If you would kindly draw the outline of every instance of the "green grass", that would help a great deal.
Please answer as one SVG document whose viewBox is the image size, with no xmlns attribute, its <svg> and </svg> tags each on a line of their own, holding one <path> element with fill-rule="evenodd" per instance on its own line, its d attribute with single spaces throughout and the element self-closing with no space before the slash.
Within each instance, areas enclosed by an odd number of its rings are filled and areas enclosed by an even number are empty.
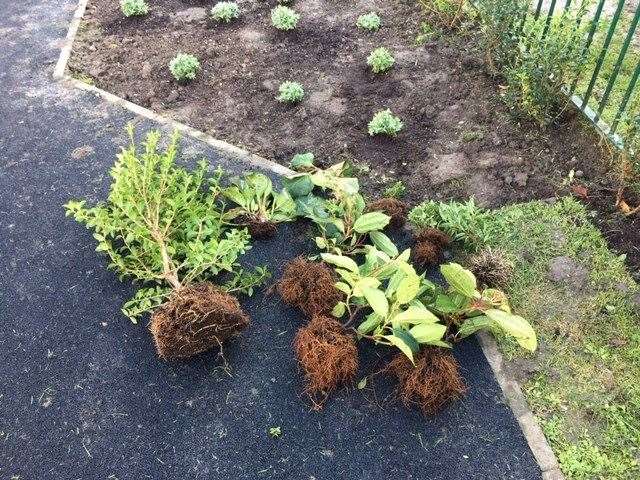
<svg viewBox="0 0 640 480">
<path fill-rule="evenodd" d="M 496 221 L 506 222 L 505 233 L 491 242 L 492 246 L 503 249 L 514 262 L 517 272 L 507 291 L 517 312 L 531 321 L 539 335 L 540 349 L 534 357 L 523 358 L 522 350 L 506 340 L 499 341 L 505 358 L 515 366 L 526 362 L 533 372 L 523 384 L 523 390 L 560 462 L 562 470 L 569 479 L 640 479 L 640 316 L 630 298 L 640 290 L 625 267 L 624 258 L 611 252 L 601 234 L 591 223 L 585 208 L 572 199 L 563 199 L 552 205 L 538 202 L 509 206 L 497 211 Z M 570 256 L 589 271 L 587 284 L 578 291 L 555 284 L 547 277 L 549 261 L 556 256 Z"/>
</svg>

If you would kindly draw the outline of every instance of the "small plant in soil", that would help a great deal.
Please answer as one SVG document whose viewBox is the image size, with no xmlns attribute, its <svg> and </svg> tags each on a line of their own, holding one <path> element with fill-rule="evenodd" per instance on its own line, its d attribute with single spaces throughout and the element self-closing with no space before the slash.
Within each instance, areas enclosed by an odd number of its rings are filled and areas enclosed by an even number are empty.
<svg viewBox="0 0 640 480">
<path fill-rule="evenodd" d="M 192 173 L 175 164 L 178 136 L 174 136 L 165 151 L 158 152 L 159 132 L 148 133 L 141 151 L 136 148 L 133 139 L 133 129 L 130 125 L 131 145 L 120 153 L 111 172 L 113 180 L 106 202 L 88 208 L 85 201 L 70 201 L 65 205 L 66 213 L 93 230 L 98 244 L 96 250 L 107 255 L 110 269 L 116 270 L 120 279 L 129 278 L 140 284 L 138 291 L 123 307 L 122 312 L 135 323 L 144 313 L 154 310 L 150 327 L 160 356 L 169 359 L 183 358 L 220 344 L 247 326 L 248 320 L 229 291 L 243 291 L 248 294 L 252 287 L 265 281 L 266 270 L 246 277 L 237 262 L 239 257 L 250 248 L 248 233 L 244 230 L 228 229 L 223 219 L 223 212 L 217 200 L 220 191 L 219 182 L 222 172 L 218 171 L 214 177 L 206 178 L 208 165 L 203 160 Z M 226 285 L 219 286 L 207 282 L 225 271 L 235 273 L 234 279 Z"/>
<path fill-rule="evenodd" d="M 390 109 L 386 109 L 375 113 L 368 125 L 368 131 L 370 136 L 381 135 L 395 136 L 403 129 L 404 125 L 400 118 L 393 115 Z"/>
<path fill-rule="evenodd" d="M 400 179 L 391 185 L 386 188 L 383 192 L 383 197 L 401 199 L 406 193 L 406 187 L 404 183 Z"/>
<path fill-rule="evenodd" d="M 240 11 L 237 3 L 229 1 L 222 1 L 217 3 L 211 10 L 211 17 L 215 20 L 219 22 L 229 23 L 230 21 L 238 18 L 240 14 Z"/>
<path fill-rule="evenodd" d="M 284 81 L 279 87 L 279 94 L 277 100 L 284 103 L 295 103 L 300 102 L 303 98 L 305 93 L 303 88 L 301 84 L 297 82 L 291 81 Z"/>
<path fill-rule="evenodd" d="M 125 17 L 139 16 L 143 16 L 147 14 L 149 10 L 148 5 L 145 0 L 120 0 L 120 7 L 122 12 Z"/>
<path fill-rule="evenodd" d="M 278 5 L 273 9 L 271 11 L 271 17 L 272 25 L 279 30 L 286 31 L 292 30 L 296 28 L 298 22 L 300 17 L 294 10 L 286 6 L 282 5 Z"/>
<path fill-rule="evenodd" d="M 282 431 L 281 427 L 277 426 L 278 427 L 270 427 L 268 431 L 270 437 L 276 439 L 282 436 Z"/>
<path fill-rule="evenodd" d="M 271 180 L 264 174 L 254 172 L 232 180 L 231 185 L 222 191 L 223 196 L 235 203 L 238 206 L 229 210 L 225 213 L 225 219 L 233 221 L 240 225 L 247 226 L 252 238 L 264 238 L 272 236 L 276 233 L 276 223 L 293 221 L 296 217 L 296 204 L 286 189 L 279 192 L 274 192 Z"/>
<path fill-rule="evenodd" d="M 357 178 L 343 176 L 347 167 L 344 162 L 333 165 L 324 170 L 313 165 L 313 154 L 301 154 L 293 158 L 292 166 L 302 171 L 285 179 L 285 187 L 296 200 L 298 215 L 308 218 L 315 223 L 320 234 L 316 239 L 316 243 L 319 248 L 337 253 L 357 253 L 370 240 L 381 249 L 386 250 L 391 254 L 396 253 L 395 248 L 386 235 L 381 232 L 390 223 L 391 217 L 379 211 L 366 212 L 366 205 L 363 197 L 359 192 L 359 183 Z M 313 194 L 315 187 L 329 194 L 327 198 Z"/>
<path fill-rule="evenodd" d="M 182 53 L 179 53 L 170 61 L 169 66 L 170 71 L 174 77 L 179 82 L 185 82 L 194 80 L 200 68 L 200 64 L 198 59 L 194 55 Z"/>
<path fill-rule="evenodd" d="M 373 50 L 370 54 L 367 59 L 367 65 L 370 66 L 373 73 L 382 73 L 387 71 L 395 64 L 395 60 L 391 53 L 384 47 L 380 47 Z"/>
<path fill-rule="evenodd" d="M 380 28 L 381 24 L 381 20 L 378 14 L 374 12 L 369 12 L 371 13 L 364 14 L 358 17 L 356 24 L 357 27 L 368 31 L 375 32 Z"/>
</svg>

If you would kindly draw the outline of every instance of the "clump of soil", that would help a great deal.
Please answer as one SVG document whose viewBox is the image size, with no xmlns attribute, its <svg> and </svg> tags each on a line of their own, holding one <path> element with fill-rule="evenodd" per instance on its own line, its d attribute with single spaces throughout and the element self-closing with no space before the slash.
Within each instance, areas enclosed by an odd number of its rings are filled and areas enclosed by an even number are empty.
<svg viewBox="0 0 640 480">
<path fill-rule="evenodd" d="M 426 347 L 415 358 L 415 367 L 405 355 L 397 354 L 385 369 L 397 377 L 399 383 L 396 391 L 405 406 L 409 408 L 414 406 L 418 407 L 427 415 L 435 414 L 448 403 L 458 399 L 466 392 L 466 388 L 460 375 L 458 363 L 450 353 L 436 347 Z"/>
<path fill-rule="evenodd" d="M 475 276 L 479 283 L 494 288 L 504 288 L 512 276 L 514 267 L 512 263 L 505 255 L 502 251 L 486 248 L 476 254 L 471 256 L 468 261 L 468 268 Z"/>
<path fill-rule="evenodd" d="M 402 228 L 406 222 L 406 216 L 408 208 L 404 202 L 393 198 L 383 198 L 372 202 L 367 205 L 367 211 L 371 212 L 376 211 L 380 211 L 391 217 L 389 225 L 393 228 Z"/>
<path fill-rule="evenodd" d="M 346 332 L 343 326 L 335 319 L 323 316 L 315 316 L 307 325 L 299 329 L 294 340 L 294 350 L 300 366 L 304 372 L 306 385 L 305 390 L 313 402 L 316 409 L 321 408 L 329 393 L 340 385 L 353 379 L 358 369 L 358 352 L 354 338 Z"/>
<path fill-rule="evenodd" d="M 287 304 L 300 308 L 309 318 L 323 314 L 328 314 L 342 298 L 342 294 L 335 286 L 335 278 L 331 269 L 323 263 L 311 262 L 302 257 L 298 257 L 289 263 L 285 269 L 284 273 L 277 285 L 278 292 Z"/>
<path fill-rule="evenodd" d="M 265 239 L 273 237 L 277 232 L 277 227 L 276 223 L 270 221 L 266 221 L 248 220 L 245 224 L 252 238 L 257 240 L 261 239 Z"/>
<path fill-rule="evenodd" d="M 415 244 L 412 251 L 414 261 L 421 266 L 437 265 L 442 259 L 444 249 L 450 244 L 451 238 L 443 232 L 435 228 L 425 228 L 417 233 L 414 237 Z"/>
<path fill-rule="evenodd" d="M 154 339 L 158 355 L 165 360 L 176 360 L 185 359 L 214 347 L 220 346 L 228 339 L 237 335 L 249 325 L 249 317 L 243 312 L 237 299 L 209 282 L 185 286 L 172 292 L 167 302 L 156 309 L 151 318 L 150 330 Z"/>
</svg>

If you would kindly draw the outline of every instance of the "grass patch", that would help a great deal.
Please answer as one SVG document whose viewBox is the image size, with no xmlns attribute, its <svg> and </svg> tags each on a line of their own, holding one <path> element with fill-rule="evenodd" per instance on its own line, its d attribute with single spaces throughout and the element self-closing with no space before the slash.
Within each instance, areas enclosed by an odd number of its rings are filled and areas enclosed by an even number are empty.
<svg viewBox="0 0 640 480">
<path fill-rule="evenodd" d="M 502 249 L 515 264 L 515 276 L 507 290 L 516 311 L 534 325 L 540 341 L 540 349 L 535 356 L 526 357 L 514 342 L 505 339 L 499 342 L 506 359 L 523 381 L 523 390 L 558 458 L 565 476 L 572 479 L 635 479 L 640 477 L 640 325 L 637 306 L 631 300 L 640 290 L 625 267 L 624 258 L 611 252 L 601 234 L 591 223 L 584 207 L 568 197 L 553 204 L 535 202 L 505 207 L 499 210 L 495 221 L 505 222 L 504 234 L 493 238 L 490 246 Z M 587 280 L 580 289 L 555 283 L 548 275 L 550 260 L 560 256 L 569 257 L 588 271 Z"/>
</svg>

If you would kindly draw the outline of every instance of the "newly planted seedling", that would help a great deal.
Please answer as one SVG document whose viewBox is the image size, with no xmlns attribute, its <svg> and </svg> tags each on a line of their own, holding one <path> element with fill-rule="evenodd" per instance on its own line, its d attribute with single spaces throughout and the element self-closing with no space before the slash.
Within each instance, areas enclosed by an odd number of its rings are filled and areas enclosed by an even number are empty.
<svg viewBox="0 0 640 480">
<path fill-rule="evenodd" d="M 367 65 L 370 66 L 373 73 L 382 73 L 387 71 L 395 64 L 395 60 L 389 50 L 383 47 L 380 47 L 373 50 L 370 54 L 367 59 Z"/>
<path fill-rule="evenodd" d="M 240 14 L 240 11 L 237 3 L 230 1 L 222 1 L 217 3 L 211 10 L 211 17 L 215 20 L 220 22 L 229 23 L 230 21 L 238 18 Z"/>
<path fill-rule="evenodd" d="M 247 231 L 227 228 L 223 219 L 224 213 L 217 199 L 220 191 L 219 182 L 222 172 L 218 171 L 214 177 L 206 178 L 208 166 L 203 160 L 195 171 L 189 172 L 175 163 L 178 138 L 175 134 L 165 152 L 158 151 L 159 132 L 149 133 L 140 152 L 133 143 L 133 130 L 130 126 L 131 145 L 119 154 L 111 173 L 113 179 L 107 201 L 88 208 L 85 201 L 70 201 L 65 205 L 66 213 L 93 230 L 98 244 L 96 250 L 107 255 L 110 261 L 109 268 L 115 270 L 121 279 L 128 278 L 141 285 L 134 297 L 123 306 L 122 312 L 135 323 L 145 313 L 155 309 L 151 325 L 159 355 L 170 359 L 186 357 L 217 345 L 247 326 L 249 321 L 236 300 L 227 291 L 240 290 L 249 293 L 253 286 L 264 281 L 267 274 L 266 269 L 245 278 L 238 263 L 239 257 L 250 248 Z M 208 282 L 222 272 L 235 272 L 235 278 L 227 285 L 217 286 Z"/>
<path fill-rule="evenodd" d="M 232 180 L 232 185 L 222 191 L 223 195 L 238 206 L 225 212 L 225 219 L 232 220 L 240 225 L 246 225 L 253 238 L 269 237 L 275 233 L 277 223 L 293 221 L 296 217 L 296 206 L 293 199 L 286 189 L 279 192 L 274 192 L 272 182 L 266 175 L 254 172 Z"/>
<path fill-rule="evenodd" d="M 124 16 L 128 17 L 137 16 L 143 16 L 147 14 L 149 10 L 148 5 L 145 0 L 120 0 L 120 6 L 121 10 Z"/>
<path fill-rule="evenodd" d="M 368 125 L 368 131 L 370 136 L 381 135 L 395 136 L 403 129 L 404 125 L 400 118 L 393 115 L 390 109 L 386 109 L 375 113 Z"/>
<path fill-rule="evenodd" d="M 368 31 L 375 32 L 380 28 L 381 24 L 381 20 L 377 13 L 373 12 L 369 12 L 371 13 L 364 14 L 358 17 L 356 24 L 357 27 Z"/>
<path fill-rule="evenodd" d="M 169 65 L 170 71 L 176 80 L 180 82 L 186 82 L 194 79 L 200 69 L 200 64 L 198 59 L 194 55 L 182 53 L 178 53 L 171 61 Z"/>
<path fill-rule="evenodd" d="M 304 97 L 304 90 L 301 84 L 297 82 L 291 81 L 285 81 L 280 85 L 279 90 L 278 101 L 285 103 L 296 103 L 301 101 Z"/>
<path fill-rule="evenodd" d="M 271 17 L 272 25 L 279 30 L 286 31 L 295 29 L 300 18 L 299 14 L 296 13 L 295 10 L 283 5 L 279 5 L 271 10 Z"/>
</svg>

